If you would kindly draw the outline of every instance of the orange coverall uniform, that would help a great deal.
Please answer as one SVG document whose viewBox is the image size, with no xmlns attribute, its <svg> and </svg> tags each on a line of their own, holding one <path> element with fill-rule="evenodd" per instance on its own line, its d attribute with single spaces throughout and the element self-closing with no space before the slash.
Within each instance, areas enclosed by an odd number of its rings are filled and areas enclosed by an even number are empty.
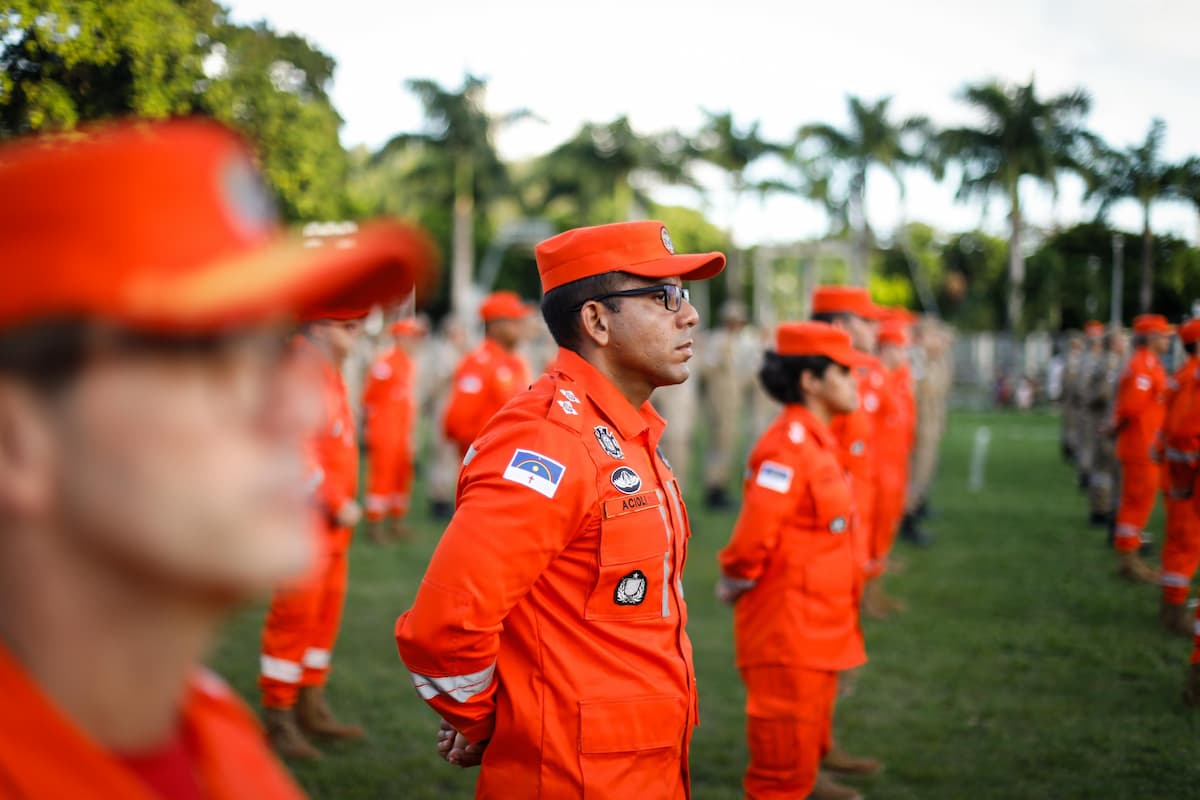
<svg viewBox="0 0 1200 800">
<path fill-rule="evenodd" d="M 865 574 L 872 576 L 879 573 L 879 567 L 872 563 L 873 539 L 873 526 L 878 485 L 878 456 L 877 429 L 879 414 L 885 399 L 882 395 L 885 379 L 880 363 L 876 361 L 870 365 L 858 368 L 856 372 L 859 403 L 855 411 L 835 417 L 830 427 L 838 444 L 840 461 L 850 477 L 858 522 L 851 533 L 853 539 L 858 568 Z"/>
<path fill-rule="evenodd" d="M 0 798 L 87 798 L 91 800 L 162 800 L 140 777 L 114 754 L 103 749 L 61 713 L 4 648 L 0 646 L 0 692 L 5 702 L 0 724 Z M 267 800 L 301 800 L 303 794 L 267 748 L 260 727 L 231 690 L 215 674 L 201 669 L 191 678 L 181 709 L 181 731 L 202 796 L 211 800 L 241 800 L 246 797 Z"/>
<path fill-rule="evenodd" d="M 486 338 L 481 345 L 465 357 L 456 370 L 452 389 L 443 420 L 443 430 L 448 440 L 457 444 L 461 453 L 465 453 L 488 421 L 514 396 L 528 387 L 530 380 L 530 368 L 519 354 L 506 350 L 493 340 Z"/>
<path fill-rule="evenodd" d="M 408 514 L 413 473 L 413 446 L 412 437 L 416 412 L 414 362 L 402 348 L 395 348 L 381 355 L 370 367 L 364 391 L 365 438 L 369 455 L 369 472 L 365 511 L 368 520 L 378 521 L 389 515 L 404 517 Z"/>
<path fill-rule="evenodd" d="M 638 797 L 672 800 L 690 797 L 687 751 L 697 715 L 692 648 L 685 631 L 687 613 L 681 581 L 690 530 L 677 482 L 657 447 L 666 424 L 648 403 L 635 409 L 601 373 L 574 352 L 563 350 L 535 385 L 512 401 L 485 428 L 465 458 L 457 493 L 458 507 L 433 556 L 412 608 L 397 619 L 396 644 L 420 696 L 472 743 L 487 740 L 475 797 L 622 800 Z"/>
<path fill-rule="evenodd" d="M 804 798 L 812 790 L 820 761 L 829 748 L 838 672 L 859 666 L 867 660 L 857 612 L 862 585 L 851 533 L 856 522 L 853 497 L 832 432 L 802 405 L 788 405 L 763 435 L 750 455 L 741 511 L 728 545 L 718 555 L 723 579 L 748 589 L 734 605 L 735 657 L 747 691 L 746 707 L 750 762 L 743 781 L 747 798 Z"/>
<path fill-rule="evenodd" d="M 1166 397 L 1166 412 L 1162 429 L 1163 453 L 1159 463 L 1164 472 L 1164 494 L 1166 509 L 1166 534 L 1162 554 L 1162 571 L 1160 579 L 1164 601 L 1173 605 L 1184 604 L 1189 596 L 1191 579 L 1200 563 L 1200 519 L 1191 497 L 1177 497 L 1173 495 L 1170 478 L 1173 464 L 1179 454 L 1190 453 L 1194 458 L 1198 456 L 1195 440 L 1196 421 L 1189 419 L 1198 409 L 1193 404 L 1197 389 L 1197 374 L 1200 369 L 1200 357 L 1188 357 L 1169 382 Z"/>
<path fill-rule="evenodd" d="M 1160 487 L 1160 468 L 1150 454 L 1160 432 L 1165 414 L 1164 396 L 1166 388 L 1166 375 L 1156 355 L 1147 347 L 1136 350 L 1119 382 L 1114 413 L 1114 425 L 1117 431 L 1116 454 L 1122 469 L 1121 497 L 1116 518 L 1114 545 L 1119 552 L 1130 552 L 1140 548 L 1142 532 L 1153 510 L 1155 499 Z"/>
<path fill-rule="evenodd" d="M 354 425 L 341 372 L 303 338 L 297 343 L 298 357 L 312 359 L 320 371 L 325 417 L 308 447 L 317 513 L 318 558 L 316 568 L 301 580 L 277 589 L 269 609 L 263 633 L 259 683 L 265 708 L 289 708 L 295 705 L 299 687 L 325 685 L 330 669 L 332 651 L 340 626 L 348 579 L 348 553 L 353 529 L 337 526 L 336 512 L 357 495 L 359 457 Z"/>
<path fill-rule="evenodd" d="M 902 365 L 892 371 L 885 371 L 885 384 L 881 393 L 886 399 L 881 405 L 876 432 L 876 460 L 877 488 L 872 529 L 872 549 L 869 575 L 879 575 L 885 567 L 905 508 L 908 477 L 909 459 L 915 439 L 916 408 L 911 376 L 907 365 Z"/>
</svg>

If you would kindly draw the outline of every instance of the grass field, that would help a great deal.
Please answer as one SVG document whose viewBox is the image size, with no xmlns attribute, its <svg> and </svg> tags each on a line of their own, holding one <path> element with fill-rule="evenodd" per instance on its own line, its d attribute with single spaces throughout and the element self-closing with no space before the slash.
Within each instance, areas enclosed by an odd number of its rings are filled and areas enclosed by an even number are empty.
<svg viewBox="0 0 1200 800">
<path fill-rule="evenodd" d="M 1156 627 L 1157 589 L 1118 582 L 1102 532 L 1085 526 L 1085 499 L 1075 490 L 1073 473 L 1057 459 L 1057 419 L 1038 415 L 962 414 L 952 418 L 935 495 L 937 546 L 920 552 L 899 544 L 908 571 L 888 579 L 889 591 L 906 599 L 911 609 L 899 618 L 865 627 L 869 657 L 854 695 L 838 705 L 837 732 L 846 749 L 879 756 L 888 763 L 885 773 L 858 783 L 870 798 L 1132 798 L 1200 797 L 1200 719 L 1178 703 L 1191 642 L 1162 634 Z M 352 554 L 351 588 L 328 695 L 341 716 L 367 724 L 372 737 L 365 743 L 327 748 L 324 762 L 296 765 L 297 776 L 314 798 L 441 800 L 472 797 L 474 775 L 439 762 L 434 754 L 435 716 L 416 698 L 397 656 L 391 634 L 394 617 L 409 604 L 440 529 L 418 515 L 419 542 L 382 550 L 359 539 Z M 690 506 L 695 532 L 685 579 L 701 697 L 701 723 L 692 745 L 694 796 L 699 800 L 737 799 L 745 757 L 741 686 L 732 665 L 730 612 L 714 600 L 715 553 L 729 534 L 734 515 L 709 513 L 695 499 Z M 225 634 L 212 662 L 246 697 L 254 701 L 261 607 L 241 613 Z M 967 471 L 974 432 L 987 425 L 992 433 L 983 491 L 967 492 Z M 1162 532 L 1160 508 L 1150 528 Z"/>
</svg>

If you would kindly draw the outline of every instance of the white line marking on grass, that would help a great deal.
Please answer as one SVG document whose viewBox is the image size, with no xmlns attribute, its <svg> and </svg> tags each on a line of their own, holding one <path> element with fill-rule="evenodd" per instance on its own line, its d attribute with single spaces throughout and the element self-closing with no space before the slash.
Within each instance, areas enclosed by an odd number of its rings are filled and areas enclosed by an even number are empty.
<svg viewBox="0 0 1200 800">
<path fill-rule="evenodd" d="M 991 430 L 986 426 L 981 426 L 975 431 L 968 481 L 968 490 L 973 493 L 978 493 L 985 487 L 985 464 L 987 453 L 991 438 Z"/>
</svg>

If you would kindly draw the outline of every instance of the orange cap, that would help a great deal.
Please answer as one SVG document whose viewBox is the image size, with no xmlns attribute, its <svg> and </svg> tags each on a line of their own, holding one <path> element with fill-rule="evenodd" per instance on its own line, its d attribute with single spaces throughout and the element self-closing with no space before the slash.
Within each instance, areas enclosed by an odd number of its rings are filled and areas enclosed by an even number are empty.
<svg viewBox="0 0 1200 800">
<path fill-rule="evenodd" d="M 877 320 L 882 318 L 883 310 L 871 301 L 868 291 L 864 288 L 839 285 L 818 286 L 812 293 L 812 314 L 840 313 L 851 314 L 869 320 Z"/>
<path fill-rule="evenodd" d="M 1136 317 L 1133 322 L 1133 332 L 1138 335 L 1153 334 L 1171 334 L 1175 332 L 1175 327 L 1169 324 L 1164 316 L 1157 314 L 1144 314 Z"/>
<path fill-rule="evenodd" d="M 497 291 L 487 296 L 480 305 L 479 312 L 482 321 L 487 322 L 500 319 L 523 319 L 530 315 L 531 310 L 516 293 L 509 291 Z"/>
<path fill-rule="evenodd" d="M 679 277 L 683 280 L 701 280 L 710 278 L 721 272 L 725 265 L 725 256 L 718 252 L 677 255 L 667 229 L 661 222 L 652 220 L 618 223 L 572 229 L 539 243 L 534 250 L 544 292 L 574 281 L 608 272 L 621 271 L 641 277 L 652 278 Z"/>
<path fill-rule="evenodd" d="M 0 327 L 48 317 L 75 316 L 100 319 L 131 327 L 164 331 L 210 331 L 281 316 L 311 317 L 316 309 L 364 307 L 398 300 L 433 275 L 434 251 L 427 237 L 417 229 L 391 222 L 375 222 L 326 247 L 306 247 L 303 237 L 285 235 L 244 141 L 212 120 L 182 119 L 162 123 L 124 122 L 59 136 L 30 138 L 0 148 L 0 264 L 6 273 L 0 299 Z"/>
<path fill-rule="evenodd" d="M 852 367 L 867 363 L 870 359 L 854 349 L 849 334 L 829 324 L 820 322 L 790 322 L 780 324 L 776 330 L 776 352 L 783 356 L 825 356 L 838 363 L 848 367 Z"/>
<path fill-rule="evenodd" d="M 412 317 L 407 317 L 394 322 L 390 327 L 390 331 L 393 335 L 402 336 L 424 336 L 427 332 L 427 326 L 423 319 Z"/>
<path fill-rule="evenodd" d="M 1181 340 L 1184 344 L 1188 344 L 1200 341 L 1200 318 L 1191 319 L 1182 324 L 1179 329 L 1179 335 Z"/>
<path fill-rule="evenodd" d="M 1105 325 L 1101 322 L 1096 320 L 1092 320 L 1085 323 L 1083 330 L 1086 336 L 1103 336 L 1105 333 Z"/>
<path fill-rule="evenodd" d="M 877 336 L 877 343 L 881 345 L 887 344 L 901 346 L 908 346 L 907 324 L 891 319 L 885 319 L 880 326 Z"/>
</svg>

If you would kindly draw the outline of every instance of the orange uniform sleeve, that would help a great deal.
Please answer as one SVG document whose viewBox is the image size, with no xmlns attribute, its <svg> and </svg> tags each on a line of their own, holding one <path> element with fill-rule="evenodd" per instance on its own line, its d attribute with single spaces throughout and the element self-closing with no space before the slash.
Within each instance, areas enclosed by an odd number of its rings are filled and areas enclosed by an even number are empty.
<svg viewBox="0 0 1200 800">
<path fill-rule="evenodd" d="M 1115 425 L 1118 429 L 1131 420 L 1135 419 L 1154 403 L 1156 398 L 1155 382 L 1152 376 L 1135 361 L 1131 361 L 1130 365 L 1120 380 L 1114 409 Z"/>
<path fill-rule="evenodd" d="M 391 365 L 386 358 L 380 358 L 373 363 L 368 372 L 363 392 L 363 404 L 365 412 L 368 418 L 387 401 L 393 385 L 397 378 Z"/>
<path fill-rule="evenodd" d="M 447 439 L 459 445 L 460 451 L 465 452 L 488 419 L 484 417 L 484 410 L 488 404 L 488 377 L 478 364 L 468 360 L 457 370 L 443 419 L 443 431 Z"/>
<path fill-rule="evenodd" d="M 399 617 L 394 630 L 400 655 L 407 666 L 419 695 L 471 742 L 489 739 L 494 725 L 497 656 L 506 617 L 539 578 L 549 564 L 585 526 L 588 516 L 595 513 L 595 480 L 588 456 L 573 433 L 541 419 L 496 428 L 477 444 L 479 451 L 469 456 L 460 478 L 457 510 L 436 549 L 411 609 Z"/>
<path fill-rule="evenodd" d="M 799 450 L 787 450 L 777 447 L 767 447 L 751 455 L 750 472 L 745 481 L 742 506 L 729 542 L 717 555 L 723 577 L 739 588 L 750 588 L 763 573 L 772 555 L 778 547 L 780 534 L 788 518 L 795 513 L 797 505 L 796 492 L 805 480 L 803 465 L 798 457 Z"/>
</svg>

